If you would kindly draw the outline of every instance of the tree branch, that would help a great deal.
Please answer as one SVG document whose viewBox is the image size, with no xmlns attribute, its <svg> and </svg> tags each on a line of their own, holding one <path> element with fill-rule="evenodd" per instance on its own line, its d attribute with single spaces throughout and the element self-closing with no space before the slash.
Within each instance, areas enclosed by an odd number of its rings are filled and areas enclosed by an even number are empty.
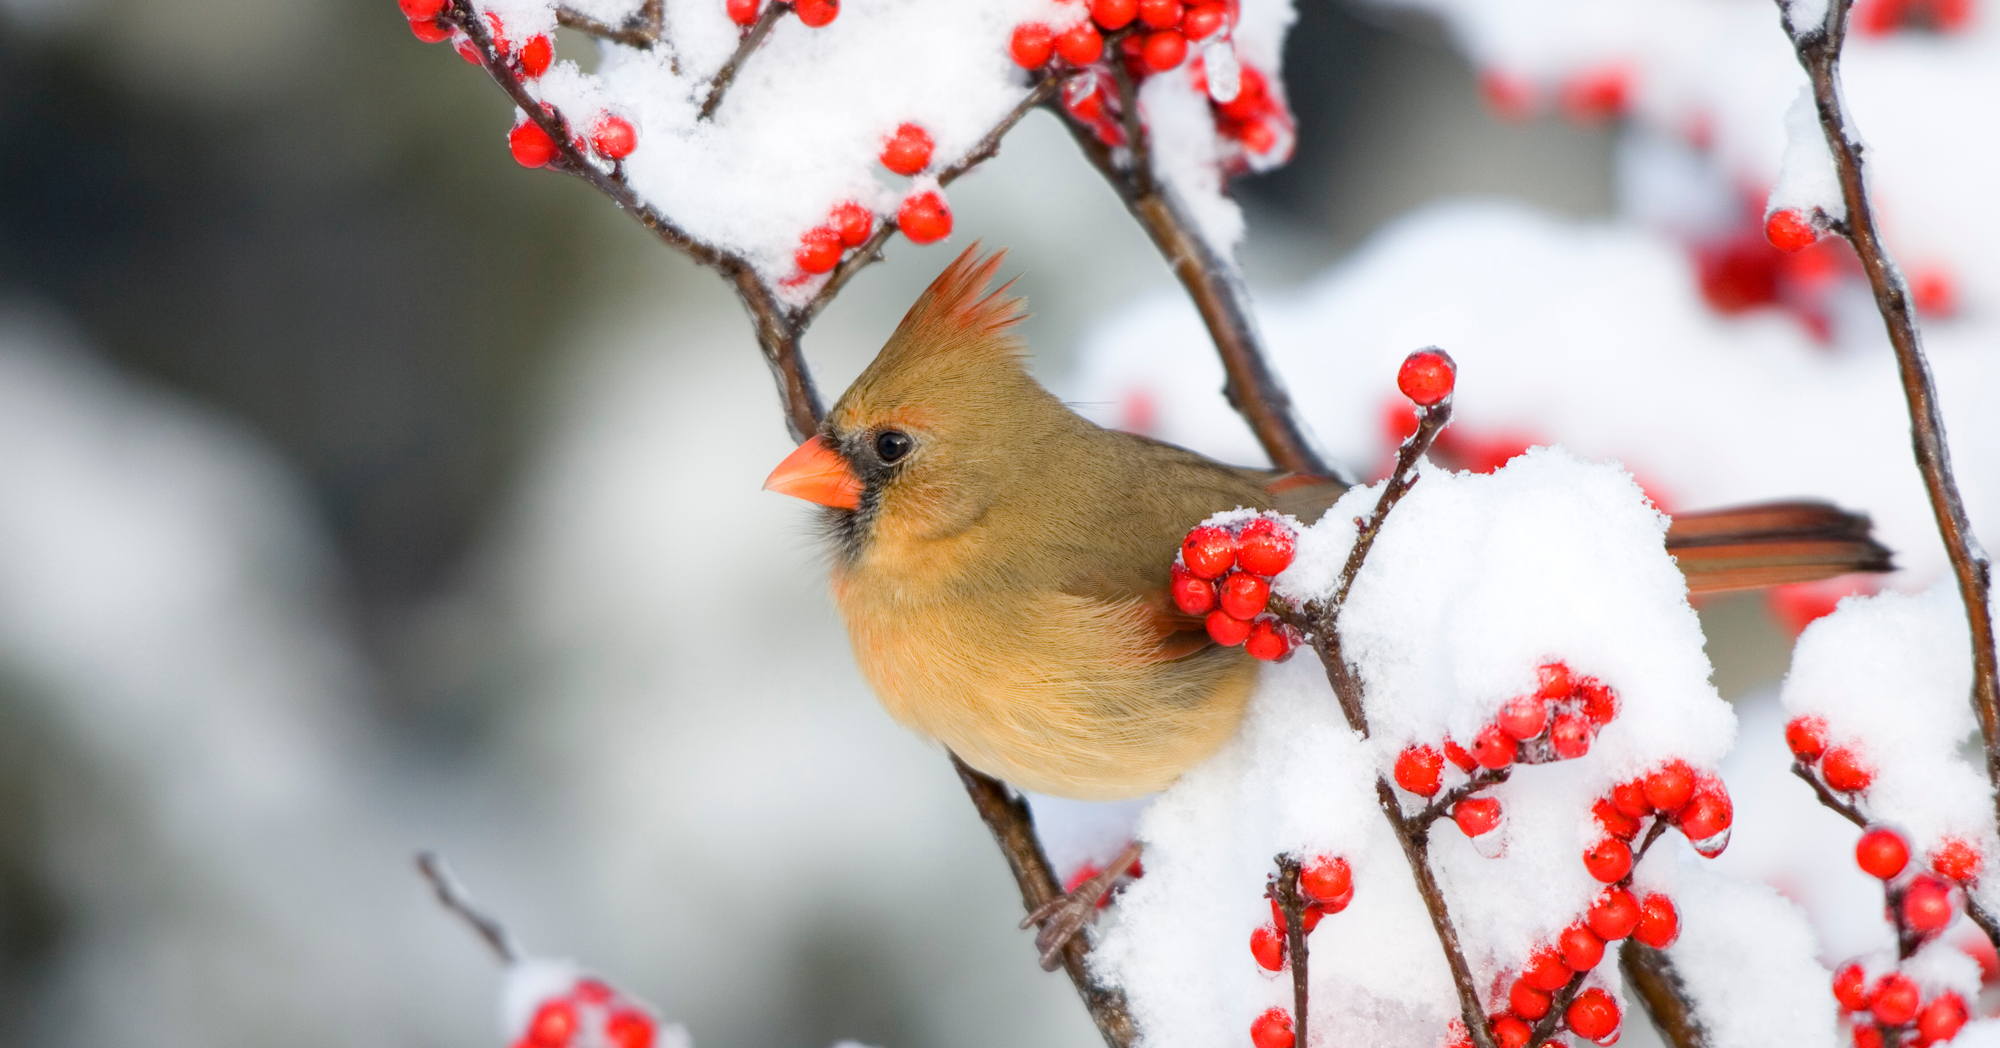
<svg viewBox="0 0 2000 1048">
<path fill-rule="evenodd" d="M 579 31 L 596 38 L 639 49 L 651 49 L 664 35 L 664 20 L 662 0 L 648 0 L 639 13 L 620 26 L 614 26 L 577 11 L 567 6 L 558 6 L 556 10 L 558 25 Z"/>
<path fill-rule="evenodd" d="M 1895 354 L 1911 422 L 1914 453 L 1965 606 L 1971 635 L 1974 676 L 1971 699 L 1985 739 L 1988 776 L 1995 787 L 1996 818 L 2000 820 L 2000 664 L 1997 660 L 1991 611 L 1991 566 L 1971 528 L 1953 474 L 1933 377 L 1923 352 L 1906 281 L 1881 238 L 1866 187 L 1862 147 L 1847 126 L 1839 84 L 1839 63 L 1851 0 L 1830 0 L 1825 25 L 1803 29 L 1792 25 L 1786 0 L 1778 0 L 1780 13 L 1798 59 L 1809 76 L 1821 127 L 1834 161 L 1848 216 L 1838 227 L 1854 247 L 1866 273 Z"/>
<path fill-rule="evenodd" d="M 1706 1036 L 1682 981 L 1666 953 L 1639 943 L 1636 939 L 1627 938 L 1620 948 L 1620 966 L 1627 984 L 1639 999 L 1656 1029 L 1673 1048 L 1707 1048 Z"/>
<path fill-rule="evenodd" d="M 424 851 L 415 856 L 417 868 L 431 885 L 441 905 L 463 921 L 485 941 L 503 963 L 512 964 L 522 955 L 503 925 L 477 908 L 442 858 L 436 852 Z"/>
<path fill-rule="evenodd" d="M 1308 1012 L 1309 996 L 1307 931 L 1304 926 L 1304 914 L 1307 904 L 1299 888 L 1301 865 L 1299 859 L 1280 853 L 1274 860 L 1280 872 L 1267 887 L 1266 895 L 1276 902 L 1285 919 L 1288 957 L 1292 976 L 1294 1003 L 1294 1029 L 1295 1045 L 1308 1045 Z"/>
<path fill-rule="evenodd" d="M 1452 809 L 1461 801 L 1489 786 L 1507 781 L 1512 771 L 1512 766 L 1498 769 L 1481 768 L 1470 776 L 1468 781 L 1443 793 L 1432 800 L 1414 816 L 1408 817 L 1408 824 L 1413 831 L 1427 833 L 1430 825 L 1440 818 L 1450 815 Z"/>
<path fill-rule="evenodd" d="M 789 0 L 769 0 L 758 19 L 741 38 L 737 49 L 710 81 L 708 94 L 699 109 L 699 118 L 704 121 L 712 118 L 744 62 L 760 46 L 779 18 L 792 9 Z"/>
</svg>

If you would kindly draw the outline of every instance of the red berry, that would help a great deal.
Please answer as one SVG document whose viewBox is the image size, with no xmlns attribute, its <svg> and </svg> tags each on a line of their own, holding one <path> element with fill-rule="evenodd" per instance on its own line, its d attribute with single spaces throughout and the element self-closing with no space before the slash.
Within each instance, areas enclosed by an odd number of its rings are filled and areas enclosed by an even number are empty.
<svg viewBox="0 0 2000 1048">
<path fill-rule="evenodd" d="M 1691 799 L 1695 788 L 1695 777 L 1691 768 L 1683 761 L 1673 760 L 1648 774 L 1643 781 L 1646 800 L 1656 811 L 1667 814 L 1675 813 Z"/>
<path fill-rule="evenodd" d="M 1426 349 L 1409 354 L 1400 366 L 1397 378 L 1398 387 L 1403 394 L 1418 405 L 1427 407 L 1437 404 L 1451 395 L 1455 382 L 1455 365 L 1450 356 L 1440 349 Z"/>
<path fill-rule="evenodd" d="M 1932 869 L 1951 880 L 1963 883 L 1971 882 L 1978 877 L 1982 864 L 1982 855 L 1972 843 L 1962 838 L 1948 837 L 1931 853 L 1930 860 Z"/>
<path fill-rule="evenodd" d="M 1885 827 L 1877 827 L 1863 834 L 1857 843 L 1855 853 L 1858 866 L 1865 872 L 1881 880 L 1893 879 L 1906 867 L 1909 857 L 1908 846 L 1900 834 Z"/>
<path fill-rule="evenodd" d="M 1440 788 L 1443 759 L 1438 751 L 1427 745 L 1417 744 L 1404 749 L 1395 760 L 1393 775 L 1397 785 L 1410 792 L 1427 798 L 1435 795 Z"/>
<path fill-rule="evenodd" d="M 1443 752 L 1446 758 L 1461 770 L 1470 773 L 1479 765 L 1473 756 L 1448 736 L 1443 741 Z"/>
<path fill-rule="evenodd" d="M 1503 768 L 1513 763 L 1518 753 L 1518 743 L 1497 725 L 1489 725 L 1482 729 L 1474 741 L 1471 752 L 1480 765 L 1489 769 Z"/>
<path fill-rule="evenodd" d="M 1276 133 L 1263 121 L 1258 120 L 1243 125 L 1238 131 L 1237 138 L 1249 152 L 1261 155 L 1270 151 L 1277 141 Z"/>
<path fill-rule="evenodd" d="M 1327 913 L 1338 913 L 1345 909 L 1352 897 L 1351 889 L 1348 895 L 1326 905 L 1310 904 L 1304 907 L 1301 912 L 1301 924 L 1303 932 L 1310 934 Z M 1282 928 L 1286 926 L 1286 919 L 1282 910 L 1275 899 L 1270 900 L 1274 925 Z"/>
<path fill-rule="evenodd" d="M 930 163 L 934 146 L 932 136 L 918 124 L 906 122 L 897 127 L 887 141 L 880 155 L 880 162 L 894 173 L 907 176 L 917 174 Z"/>
<path fill-rule="evenodd" d="M 1271 1008 L 1259 1015 L 1251 1025 L 1251 1038 L 1255 1048 L 1293 1048 L 1295 1041 L 1292 1019 L 1284 1008 Z"/>
<path fill-rule="evenodd" d="M 1226 529 L 1212 526 L 1201 526 L 1193 529 L 1186 536 L 1181 551 L 1183 563 L 1197 578 L 1216 579 L 1228 573 L 1236 561 L 1236 540 Z"/>
<path fill-rule="evenodd" d="M 1558 938 L 1558 944 L 1564 964 L 1572 970 L 1579 972 L 1593 970 L 1602 959 L 1605 951 L 1605 941 L 1595 933 L 1583 922 L 1577 922 L 1565 928 Z"/>
<path fill-rule="evenodd" d="M 1710 840 L 1730 829 L 1733 822 L 1733 805 L 1726 790 L 1719 781 L 1711 780 L 1701 784 L 1693 796 L 1679 812 L 1677 817 L 1682 832 L 1691 843 Z"/>
<path fill-rule="evenodd" d="M 1547 1014 L 1551 1006 L 1551 998 L 1549 992 L 1539 989 L 1527 982 L 1525 978 L 1515 979 L 1510 990 L 1508 1000 L 1511 1012 L 1523 1019 L 1531 1021 L 1538 1020 Z"/>
<path fill-rule="evenodd" d="M 1576 688 L 1573 674 L 1563 662 L 1550 662 L 1537 667 L 1537 685 L 1536 694 L 1549 701 L 1559 701 L 1569 698 Z M 1419 354 L 1413 354 L 1404 362 L 1407 368 Z M 1406 395 L 1414 396 L 1405 390 Z"/>
<path fill-rule="evenodd" d="M 1229 575 L 1221 582 L 1219 601 L 1222 609 L 1237 618 L 1249 620 L 1264 612 L 1270 599 L 1270 583 L 1264 579 L 1248 573 L 1238 572 Z"/>
<path fill-rule="evenodd" d="M 1252 624 L 1247 621 L 1235 618 L 1219 609 L 1208 614 L 1205 619 L 1205 627 L 1212 640 L 1223 647 L 1233 647 L 1244 643 L 1250 635 Z"/>
<path fill-rule="evenodd" d="M 514 158 L 523 166 L 533 168 L 542 167 L 556 159 L 558 152 L 554 142 L 542 128 L 532 121 L 526 121 L 513 127 L 509 135 L 509 146 Z"/>
<path fill-rule="evenodd" d="M 829 227 L 818 227 L 807 231 L 802 237 L 800 246 L 795 252 L 795 262 L 803 272 L 816 274 L 829 272 L 837 266 L 842 254 L 842 247 L 838 233 Z"/>
<path fill-rule="evenodd" d="M 1923 313 L 1940 317 L 1947 317 L 1955 313 L 1958 301 L 1955 284 L 1951 272 L 1940 267 L 1912 267 L 1908 276 L 1911 297 L 1914 305 Z"/>
<path fill-rule="evenodd" d="M 576 1000 L 587 1003 L 600 1004 L 608 1002 L 616 996 L 616 991 L 608 984 L 599 979 L 586 977 L 577 981 L 572 988 L 571 994 Z"/>
<path fill-rule="evenodd" d="M 412 21 L 428 21 L 436 19 L 448 5 L 449 0 L 398 0 L 400 9 L 406 18 Z"/>
<path fill-rule="evenodd" d="M 613 1048 L 651 1048 L 655 1041 L 656 1027 L 651 1016 L 633 1009 L 622 1009 L 612 1013 L 605 1023 L 605 1036 Z"/>
<path fill-rule="evenodd" d="M 442 22 L 430 21 L 411 21 L 410 27 L 414 35 L 423 43 L 438 43 L 450 39 L 454 32 L 452 27 Z"/>
<path fill-rule="evenodd" d="M 1148 34 L 1145 38 L 1142 51 L 1143 61 L 1148 68 L 1156 72 L 1166 72 L 1178 67 L 1184 61 L 1188 48 L 1186 38 L 1175 30 L 1165 29 Z"/>
<path fill-rule="evenodd" d="M 632 124 L 624 118 L 613 114 L 607 114 L 600 117 L 592 127 L 590 141 L 592 148 L 600 155 L 613 160 L 621 159 L 633 152 L 636 147 L 636 132 Z"/>
<path fill-rule="evenodd" d="M 1137 0 L 1137 14 L 1140 22 L 1152 29 L 1169 29 L 1178 26 L 1182 19 L 1184 11 L 1182 0 Z"/>
<path fill-rule="evenodd" d="M 834 21 L 839 12 L 839 0 L 794 0 L 794 11 L 801 22 L 812 29 L 822 27 Z"/>
<path fill-rule="evenodd" d="M 1192 8 L 1183 16 L 1182 27 L 1185 36 L 1192 41 L 1201 41 L 1224 28 L 1228 21 L 1228 8 L 1224 2 L 1208 2 Z"/>
<path fill-rule="evenodd" d="M 1842 1008 L 1847 1011 L 1864 1011 L 1872 1005 L 1873 995 L 1869 988 L 1865 970 L 1859 963 L 1849 963 L 1838 970 L 1835 974 L 1832 987 L 1834 996 Z"/>
<path fill-rule="evenodd" d="M 1916 983 L 1898 972 L 1892 972 L 1884 977 L 1877 985 L 1871 1006 L 1873 1014 L 1877 1021 L 1889 1026 L 1899 1026 L 1912 1020 L 1918 1013 L 1920 1002 L 1920 990 Z"/>
<path fill-rule="evenodd" d="M 1824 719 L 1814 716 L 1802 716 L 1793 719 L 1787 724 L 1785 732 L 1787 744 L 1796 757 L 1807 762 L 1817 761 L 1826 749 L 1826 725 Z"/>
<path fill-rule="evenodd" d="M 726 0 L 726 12 L 731 21 L 740 26 L 750 26 L 756 22 L 760 14 L 761 0 Z"/>
<path fill-rule="evenodd" d="M 1250 938 L 1250 948 L 1259 965 L 1270 971 L 1278 971 L 1284 967 L 1286 954 L 1286 934 L 1279 926 L 1267 924 L 1255 929 Z"/>
<path fill-rule="evenodd" d="M 1261 661 L 1280 661 L 1289 656 L 1294 646 L 1291 634 L 1271 616 L 1261 615 L 1252 622 L 1250 633 L 1244 643 L 1246 653 Z"/>
<path fill-rule="evenodd" d="M 1632 893 L 1621 887 L 1610 887 L 1592 905 L 1586 915 L 1586 922 L 1594 934 L 1607 941 L 1615 941 L 1631 935 L 1641 920 L 1642 910 Z"/>
<path fill-rule="evenodd" d="M 1865 790 L 1872 782 L 1874 771 L 1865 764 L 1857 750 L 1851 747 L 1837 746 L 1828 750 L 1822 760 L 1821 771 L 1827 786 L 1835 791 L 1849 793 Z"/>
<path fill-rule="evenodd" d="M 1768 216 L 1765 231 L 1767 239 L 1773 246 L 1788 252 L 1800 251 L 1816 242 L 1819 234 L 1808 217 L 1797 209 L 1781 209 L 1773 212 Z"/>
<path fill-rule="evenodd" d="M 1578 687 L 1583 701 L 1583 714 L 1594 724 L 1601 727 L 1615 717 L 1617 710 L 1617 699 L 1615 691 L 1602 682 L 1592 678 L 1585 678 Z"/>
<path fill-rule="evenodd" d="M 537 35 L 524 44 L 519 53 L 519 59 L 524 77 L 531 80 L 538 78 L 546 72 L 553 60 L 553 43 L 547 35 Z"/>
<path fill-rule="evenodd" d="M 566 1048 L 578 1031 L 578 1018 L 574 1005 L 566 1000 L 558 999 L 544 1002 L 534 1014 L 522 1039 L 534 1048 Z"/>
<path fill-rule="evenodd" d="M 1634 818 L 1643 818 L 1653 813 L 1653 809 L 1646 799 L 1642 779 L 1613 786 L 1612 801 L 1619 811 Z"/>
<path fill-rule="evenodd" d="M 1524 741 L 1538 736 L 1547 724 L 1548 712 L 1546 701 L 1537 695 L 1523 695 L 1508 700 L 1502 707 L 1496 718 L 1496 724 L 1502 732 L 1514 739 Z"/>
<path fill-rule="evenodd" d="M 1852 1036 L 1854 1048 L 1884 1048 L 1884 1039 L 1880 1028 L 1872 1023 L 1857 1024 L 1852 1027 Z"/>
<path fill-rule="evenodd" d="M 950 234 L 952 226 L 952 215 L 942 196 L 937 191 L 927 191 L 907 197 L 898 210 L 898 227 L 912 243 L 926 244 L 942 240 Z"/>
<path fill-rule="evenodd" d="M 1619 839 L 1629 841 L 1635 838 L 1641 829 L 1640 821 L 1620 811 L 1612 801 L 1607 798 L 1600 798 L 1593 804 L 1592 813 L 1598 823 L 1606 832 Z"/>
<path fill-rule="evenodd" d="M 1063 60 L 1073 66 L 1080 67 L 1087 66 L 1097 61 L 1103 54 L 1103 38 L 1095 25 L 1086 19 L 1062 33 L 1055 39 L 1055 50 Z"/>
<path fill-rule="evenodd" d="M 496 14 L 489 12 L 484 16 L 489 27 L 492 44 L 497 53 L 504 55 L 510 52 L 512 48 L 505 35 L 505 28 L 503 20 Z"/>
<path fill-rule="evenodd" d="M 1595 1041 L 1607 1037 L 1619 1027 L 1620 1012 L 1614 999 L 1603 988 L 1591 987 L 1578 994 L 1565 1012 L 1566 1023 L 1571 1031 L 1584 1038 Z"/>
<path fill-rule="evenodd" d="M 1295 557 L 1296 541 L 1290 529 L 1279 522 L 1266 517 L 1258 517 L 1245 524 L 1236 540 L 1236 562 L 1243 570 L 1266 577 L 1274 577 L 1289 567 Z"/>
<path fill-rule="evenodd" d="M 1351 895 L 1353 888 L 1351 869 L 1345 858 L 1322 856 L 1305 866 L 1299 874 L 1299 888 L 1306 896 L 1319 903 L 1329 904 L 1342 897 Z"/>
<path fill-rule="evenodd" d="M 1647 895 L 1640 907 L 1640 918 L 1632 936 L 1642 944 L 1657 949 L 1666 949 L 1677 940 L 1679 932 L 1679 922 L 1677 910 L 1671 900 L 1664 895 L 1655 893 Z"/>
<path fill-rule="evenodd" d="M 1587 755 L 1593 740 L 1593 728 L 1589 719 L 1579 714 L 1565 714 L 1555 719 L 1549 730 L 1551 747 L 1559 759 L 1576 759 Z"/>
<path fill-rule="evenodd" d="M 1138 0 L 1090 0 L 1091 17 L 1103 30 L 1114 31 L 1123 28 L 1134 20 L 1138 13 Z"/>
<path fill-rule="evenodd" d="M 1521 978 L 1538 989 L 1551 992 L 1560 989 L 1570 981 L 1573 972 L 1563 961 L 1561 954 L 1555 948 L 1544 946 L 1536 949 L 1523 969 Z"/>
<path fill-rule="evenodd" d="M 1532 1029 L 1526 1021 L 1512 1014 L 1503 1014 L 1490 1019 L 1490 1026 L 1494 1040 L 1498 1048 L 1526 1048 L 1532 1036 Z"/>
<path fill-rule="evenodd" d="M 1583 861 L 1589 873 L 1600 882 L 1611 883 L 1621 880 L 1630 872 L 1633 860 L 1630 848 L 1625 842 L 1614 837 L 1606 837 L 1583 852 Z"/>
<path fill-rule="evenodd" d="M 1592 122 L 1619 115 L 1626 108 L 1630 88 L 1628 72 L 1621 66 L 1615 65 L 1581 72 L 1565 81 L 1559 89 L 1559 102 L 1567 115 L 1580 122 Z"/>
<path fill-rule="evenodd" d="M 1055 43 L 1055 33 L 1047 24 L 1036 22 L 1020 24 L 1013 31 L 1010 43 L 1010 55 L 1016 64 L 1028 69 L 1038 69 L 1047 64 L 1054 53 Z"/>
<path fill-rule="evenodd" d="M 1921 874 L 1904 891 L 1902 906 L 1903 921 L 1912 929 L 1927 934 L 1941 930 L 1950 924 L 1955 914 L 1949 884 L 1933 876 Z"/>
<path fill-rule="evenodd" d="M 1492 831 L 1498 824 L 1501 818 L 1501 803 L 1495 798 L 1471 797 L 1460 801 L 1453 807 L 1452 818 L 1462 831 L 1469 837 L 1476 837 Z"/>
<path fill-rule="evenodd" d="M 1216 585 L 1212 582 L 1197 577 L 1178 561 L 1170 569 L 1170 588 L 1177 607 L 1183 612 L 1190 615 L 1205 615 L 1215 607 L 1217 599 Z"/>
<path fill-rule="evenodd" d="M 480 52 L 474 45 L 469 38 L 461 38 L 455 42 L 454 47 L 457 54 L 468 64 L 480 65 L 484 62 Z"/>
<path fill-rule="evenodd" d="M 1965 1001 L 1955 992 L 1945 991 L 1923 1008 L 1916 1021 L 1920 1044 L 1935 1044 L 1953 1039 L 1969 1018 Z"/>
<path fill-rule="evenodd" d="M 839 234 L 842 244 L 847 247 L 860 247 L 873 235 L 875 218 L 870 210 L 855 202 L 848 202 L 836 206 L 830 214 L 830 222 Z"/>
</svg>

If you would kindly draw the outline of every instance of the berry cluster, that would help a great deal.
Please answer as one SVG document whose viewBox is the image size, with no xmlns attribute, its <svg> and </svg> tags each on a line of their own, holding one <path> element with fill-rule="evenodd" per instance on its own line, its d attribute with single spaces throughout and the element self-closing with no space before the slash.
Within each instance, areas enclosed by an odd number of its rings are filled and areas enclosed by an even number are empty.
<svg viewBox="0 0 2000 1048">
<path fill-rule="evenodd" d="M 514 1042 L 512 1048 L 584 1048 L 589 1045 L 610 1048 L 653 1048 L 658 1030 L 657 1020 L 644 1006 L 624 996 L 603 981 L 587 977 L 576 980 L 566 992 L 539 1001 L 525 1028 Z"/>
<path fill-rule="evenodd" d="M 1793 719 L 1786 726 L 1786 740 L 1801 770 L 1814 776 L 1829 789 L 1838 793 L 1853 794 L 1865 791 L 1874 781 L 1874 770 L 1857 745 L 1828 746 L 1826 722 L 1820 717 L 1802 716 Z"/>
<path fill-rule="evenodd" d="M 1300 867 L 1297 884 L 1299 894 L 1308 902 L 1301 912 L 1302 933 L 1310 935 L 1325 916 L 1343 911 L 1353 899 L 1354 889 L 1351 867 L 1343 857 L 1321 855 Z M 1285 915 L 1273 884 L 1266 887 L 1272 914 L 1271 922 L 1258 926 L 1250 936 L 1251 953 L 1260 967 L 1271 972 L 1283 971 L 1288 963 L 1288 935 Z M 1260 1014 L 1251 1024 L 1251 1039 L 1255 1048 L 1293 1048 L 1295 1037 L 1293 1020 L 1286 1008 L 1274 1007 Z"/>
<path fill-rule="evenodd" d="M 1859 0 L 1853 7 L 1849 23 L 1865 36 L 1885 35 L 1906 28 L 1922 28 L 1941 33 L 1961 32 L 1971 24 L 1973 16 L 1973 0 Z"/>
<path fill-rule="evenodd" d="M 795 283 L 834 270 L 848 251 L 864 246 L 874 233 L 876 215 L 862 204 L 850 200 L 833 207 L 826 222 L 805 232 L 793 256 L 800 274 L 787 283 Z M 945 238 L 952 230 L 952 214 L 941 192 L 934 188 L 921 188 L 904 198 L 897 212 L 897 228 L 915 244 L 928 244 Z M 931 166 L 935 142 L 924 126 L 907 121 L 894 128 L 885 138 L 878 158 L 884 167 L 897 175 L 920 176 Z"/>
<path fill-rule="evenodd" d="M 1878 826 L 1867 830 L 1856 844 L 1856 865 L 1884 883 L 1887 914 L 1897 927 L 1900 957 L 1905 959 L 1952 924 L 1960 905 L 1958 885 L 1977 876 L 1980 857 L 1966 842 L 1950 839 L 1932 855 L 1933 872 L 1911 872 L 1909 843 L 1895 830 Z M 1841 967 L 1833 978 L 1833 992 L 1852 1031 L 1855 1048 L 1879 1048 L 1886 1043 L 1929 1045 L 1951 1040 L 1970 1017 L 1966 1002 L 1959 994 L 1945 989 L 1925 1001 L 1919 984 L 1892 964 L 1883 972 L 1871 972 L 1868 965 L 1856 960 Z"/>
<path fill-rule="evenodd" d="M 1520 75 L 1491 69 L 1482 71 L 1479 78 L 1479 88 L 1484 101 L 1501 118 L 1511 120 L 1526 120 L 1532 118 L 1552 101 L 1562 114 L 1574 123 L 1589 126 L 1620 117 L 1629 109 L 1633 93 L 1633 71 L 1622 62 L 1581 69 L 1555 85 L 1552 90 Z"/>
<path fill-rule="evenodd" d="M 1679 913 L 1667 895 L 1651 892 L 1641 901 L 1623 883 L 1609 885 L 1584 915 L 1559 933 L 1554 942 L 1536 945 L 1523 968 L 1502 983 L 1507 986 L 1505 1009 L 1490 1018 L 1496 1041 L 1504 1048 L 1519 1048 L 1529 1042 L 1532 1026 L 1556 1008 L 1558 996 L 1587 977 L 1607 955 L 1607 944 L 1629 937 L 1656 949 L 1665 949 L 1679 938 Z M 1615 999 L 1604 989 L 1591 987 L 1574 994 L 1562 1015 L 1571 1032 L 1603 1046 L 1616 1042 L 1622 1015 Z"/>
<path fill-rule="evenodd" d="M 1281 661 L 1289 657 L 1302 640 L 1302 634 L 1267 611 L 1271 596 L 1271 579 L 1293 563 L 1297 543 L 1292 529 L 1276 516 L 1259 516 L 1229 527 L 1205 525 L 1190 530 L 1171 570 L 1171 592 L 1176 605 L 1187 615 L 1203 616 L 1208 635 L 1225 648 L 1242 644 L 1248 654 L 1263 661 Z"/>
<path fill-rule="evenodd" d="M 801 22 L 810 28 L 820 28 L 834 21 L 839 12 L 839 0 L 791 0 L 790 6 Z M 748 27 L 757 22 L 764 10 L 764 0 L 726 0 L 726 14 L 737 26 Z M 773 0 L 781 3 L 785 0 Z"/>
</svg>

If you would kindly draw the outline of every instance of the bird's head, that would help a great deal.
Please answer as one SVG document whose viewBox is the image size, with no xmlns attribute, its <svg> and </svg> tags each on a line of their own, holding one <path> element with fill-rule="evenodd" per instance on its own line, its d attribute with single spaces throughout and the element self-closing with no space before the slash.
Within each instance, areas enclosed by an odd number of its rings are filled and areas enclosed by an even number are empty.
<svg viewBox="0 0 2000 1048">
<path fill-rule="evenodd" d="M 765 488 L 824 504 L 839 556 L 850 564 L 872 544 L 926 542 L 961 534 L 984 516 L 1013 478 L 1028 467 L 1038 419 L 1057 402 L 1028 375 L 1023 365 L 1024 345 L 1010 329 L 1023 318 L 1020 299 L 1007 294 L 1011 284 L 986 292 L 1005 251 L 980 257 L 976 243 L 953 262 L 919 298 L 873 362 L 831 408 L 818 433 L 787 457 L 767 479 Z"/>
</svg>

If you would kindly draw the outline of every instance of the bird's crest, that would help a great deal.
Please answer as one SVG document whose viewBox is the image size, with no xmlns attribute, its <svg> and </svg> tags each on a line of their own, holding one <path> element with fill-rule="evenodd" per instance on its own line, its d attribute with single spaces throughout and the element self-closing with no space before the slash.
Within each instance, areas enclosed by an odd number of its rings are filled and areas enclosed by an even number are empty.
<svg viewBox="0 0 2000 1048">
<path fill-rule="evenodd" d="M 990 292 L 988 288 L 1006 258 L 1005 248 L 982 256 L 980 243 L 975 242 L 956 258 L 917 299 L 882 352 L 879 364 L 892 370 L 919 365 L 924 358 L 950 355 L 964 360 L 1017 363 L 1025 348 L 1007 331 L 1026 317 L 1022 299 L 1010 293 L 1013 280 Z"/>
</svg>

